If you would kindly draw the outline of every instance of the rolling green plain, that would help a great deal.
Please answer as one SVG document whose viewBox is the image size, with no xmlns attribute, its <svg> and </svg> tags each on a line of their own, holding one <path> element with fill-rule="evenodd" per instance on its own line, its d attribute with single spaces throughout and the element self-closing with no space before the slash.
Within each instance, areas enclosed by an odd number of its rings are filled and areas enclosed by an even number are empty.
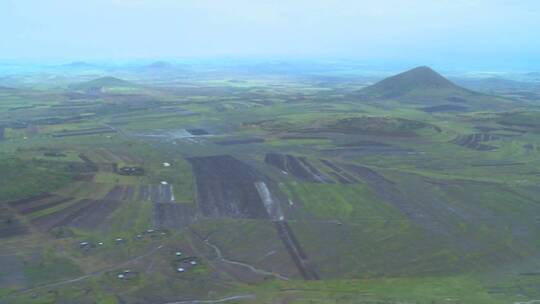
<svg viewBox="0 0 540 304">
<path fill-rule="evenodd" d="M 30 74 L 24 85 L 0 85 L 0 303 L 505 303 L 540 303 L 540 109 L 535 98 L 518 98 L 510 93 L 486 94 L 459 87 L 424 66 L 371 86 L 362 77 L 317 75 L 306 77 L 260 72 L 206 70 L 188 73 L 167 66 L 166 77 L 150 77 L 143 71 L 85 73 L 63 70 L 59 81 L 44 80 L 41 74 Z M 125 174 L 130 167 L 141 172 Z"/>
</svg>

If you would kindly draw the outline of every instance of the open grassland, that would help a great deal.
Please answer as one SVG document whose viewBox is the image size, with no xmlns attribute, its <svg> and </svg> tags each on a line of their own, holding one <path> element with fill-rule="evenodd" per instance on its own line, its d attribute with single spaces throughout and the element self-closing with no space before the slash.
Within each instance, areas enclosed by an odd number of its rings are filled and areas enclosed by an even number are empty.
<svg viewBox="0 0 540 304">
<path fill-rule="evenodd" d="M 60 163 L 37 161 L 26 161 L 15 158 L 8 158 L 4 159 L 0 159 L 0 170 L 1 174 L 0 181 L 0 201 L 5 202 L 24 198 L 54 190 L 72 181 L 72 175 L 65 164 Z"/>
</svg>

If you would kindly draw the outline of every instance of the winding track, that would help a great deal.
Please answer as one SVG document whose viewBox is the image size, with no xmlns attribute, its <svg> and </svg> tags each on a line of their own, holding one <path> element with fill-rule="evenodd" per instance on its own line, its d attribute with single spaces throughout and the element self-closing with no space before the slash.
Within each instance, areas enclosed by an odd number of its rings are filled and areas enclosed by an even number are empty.
<svg viewBox="0 0 540 304">
<path fill-rule="evenodd" d="M 217 246 L 213 244 L 207 239 L 203 241 L 207 246 L 212 247 L 215 252 L 217 256 L 218 259 L 225 263 L 233 265 L 239 266 L 250 269 L 252 272 L 263 275 L 268 276 L 272 276 L 278 279 L 283 280 L 289 280 L 289 278 L 277 273 L 271 272 L 261 269 L 255 268 L 254 266 L 244 263 L 236 261 L 229 260 L 224 257 L 221 251 Z"/>
<path fill-rule="evenodd" d="M 105 273 L 119 268 L 123 268 L 132 263 L 144 258 L 152 255 L 164 247 L 163 242 L 146 253 L 115 265 L 92 272 L 85 275 L 70 279 L 48 284 L 37 286 L 15 291 L 10 295 L 22 294 L 43 289 L 57 287 L 83 281 L 90 278 L 101 275 Z M 236 295 L 214 300 L 188 300 L 173 302 L 168 302 L 163 304 L 213 304 L 244 300 L 254 299 L 256 295 L 250 294 L 244 295 Z M 253 266 L 243 263 L 229 260 L 223 257 L 220 249 L 216 246 L 205 240 L 206 244 L 214 249 L 219 259 L 224 262 L 248 268 L 252 271 L 259 274 L 273 276 L 282 280 L 288 280 L 288 278 L 282 275 L 255 268 Z M 104 124 L 128 139 L 133 138 L 121 130 L 108 125 L 109 124 Z M 153 264 L 154 260 L 153 259 L 146 271 L 149 271 Z"/>
<path fill-rule="evenodd" d="M 28 292 L 46 288 L 51 288 L 65 285 L 77 282 L 82 281 L 89 278 L 100 275 L 118 268 L 122 268 L 130 264 L 148 256 L 152 255 L 164 247 L 165 245 L 161 244 L 144 254 L 133 258 L 127 261 L 105 268 L 82 276 L 54 283 L 43 285 L 38 286 L 16 291 L 14 294 L 22 293 L 26 293 Z"/>
<path fill-rule="evenodd" d="M 163 303 L 166 304 L 207 304 L 222 303 L 232 301 L 243 300 L 254 299 L 256 295 L 248 294 L 246 295 L 242 295 L 232 296 L 220 299 L 214 300 L 193 300 L 183 301 L 173 302 Z"/>
</svg>

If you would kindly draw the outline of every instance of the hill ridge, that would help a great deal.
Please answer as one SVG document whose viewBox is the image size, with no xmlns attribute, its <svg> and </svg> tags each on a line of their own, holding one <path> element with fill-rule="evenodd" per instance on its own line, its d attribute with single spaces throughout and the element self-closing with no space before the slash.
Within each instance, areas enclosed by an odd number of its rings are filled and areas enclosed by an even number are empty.
<svg viewBox="0 0 540 304">
<path fill-rule="evenodd" d="M 136 85 L 126 80 L 111 76 L 102 77 L 87 81 L 71 85 L 71 89 L 82 90 L 87 90 L 91 89 L 92 90 L 105 88 L 110 87 L 133 87 Z"/>
<path fill-rule="evenodd" d="M 388 77 L 372 85 L 362 89 L 359 92 L 360 95 L 367 98 L 376 98 L 385 99 L 406 97 L 409 93 L 418 92 L 446 92 L 449 97 L 453 95 L 469 95 L 480 94 L 459 86 L 427 66 L 420 66 L 392 76 Z"/>
</svg>

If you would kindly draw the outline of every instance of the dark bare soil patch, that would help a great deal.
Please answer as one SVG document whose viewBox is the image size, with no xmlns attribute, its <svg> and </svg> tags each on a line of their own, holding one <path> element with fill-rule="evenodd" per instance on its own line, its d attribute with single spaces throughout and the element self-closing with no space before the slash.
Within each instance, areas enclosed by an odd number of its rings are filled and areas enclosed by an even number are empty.
<svg viewBox="0 0 540 304">
<path fill-rule="evenodd" d="M 500 127 L 480 126 L 476 126 L 474 127 L 484 133 L 493 132 L 499 132 L 503 131 L 516 133 L 516 135 L 521 135 L 527 133 L 527 131 L 525 130 L 513 128 L 504 127 Z"/>
<path fill-rule="evenodd" d="M 114 200 L 119 201 L 122 199 L 124 191 L 126 187 L 126 186 L 121 185 L 123 186 L 116 186 L 108 192 L 106 196 L 105 195 L 104 200 Z"/>
<path fill-rule="evenodd" d="M 219 218 L 221 217 L 244 218 L 268 218 L 268 214 L 263 202 L 255 185 L 256 182 L 266 179 L 248 165 L 228 155 L 219 155 L 221 156 L 200 157 L 190 158 L 187 160 L 191 163 L 195 175 L 198 194 L 198 205 L 199 211 L 203 216 Z"/>
<path fill-rule="evenodd" d="M 170 202 L 174 201 L 173 190 L 173 189 L 171 185 L 160 185 L 159 188 L 160 192 L 160 197 L 159 201 L 164 202 Z"/>
<path fill-rule="evenodd" d="M 496 161 L 486 161 L 475 163 L 470 164 L 470 166 L 475 167 L 496 167 L 513 166 L 517 166 L 526 165 L 526 163 L 522 162 L 502 161 L 498 161 L 494 160 Z"/>
<path fill-rule="evenodd" d="M 432 222 L 434 220 L 426 215 L 422 207 L 417 205 L 406 197 L 398 188 L 395 183 L 373 170 L 364 166 L 356 165 L 348 165 L 347 168 L 351 172 L 360 178 L 370 186 L 378 197 L 390 203 L 401 212 L 415 223 L 433 231 L 436 231 L 437 224 Z"/>
<path fill-rule="evenodd" d="M 540 116 L 540 112 L 536 111 L 530 111 L 526 112 L 512 112 L 504 113 L 500 114 L 498 119 L 496 119 L 496 122 L 501 125 L 513 127 L 528 128 L 534 129 L 536 131 L 540 126 L 540 122 L 539 120 Z"/>
<path fill-rule="evenodd" d="M 321 158 L 321 162 L 325 165 L 332 170 L 332 174 L 339 182 L 343 184 L 347 184 L 358 183 L 359 181 L 353 176 L 344 170 L 344 169 L 328 160 L 322 159 Z"/>
<path fill-rule="evenodd" d="M 94 229 L 98 228 L 101 224 L 105 222 L 107 216 L 114 212 L 121 204 L 121 202 L 116 200 L 101 200 L 94 203 L 91 208 L 85 210 L 79 213 L 69 221 L 68 226 L 80 228 L 85 229 Z"/>
<path fill-rule="evenodd" d="M 305 280 L 318 280 L 320 279 L 312 264 L 310 262 L 307 256 L 287 222 L 283 221 L 275 221 L 274 224 L 279 236 L 283 243 L 286 249 L 297 268 L 299 272 Z"/>
<path fill-rule="evenodd" d="M 29 125 L 57 125 L 69 123 L 77 123 L 81 122 L 84 118 L 83 116 L 77 115 L 70 115 L 68 116 L 64 116 L 58 117 L 56 116 L 46 117 L 34 119 L 29 120 L 25 122 L 25 128 Z M 57 113 L 54 113 L 55 116 Z"/>
<path fill-rule="evenodd" d="M 129 185 L 131 186 L 126 186 L 124 191 L 123 193 L 122 200 L 128 201 L 132 201 L 134 199 L 135 195 L 136 188 L 137 187 Z"/>
<path fill-rule="evenodd" d="M 523 148 L 528 152 L 536 151 L 535 150 L 535 146 L 532 144 L 527 144 L 523 145 Z"/>
<path fill-rule="evenodd" d="M 72 200 L 72 197 L 60 197 L 56 196 L 50 198 L 39 200 L 33 201 L 32 203 L 24 204 L 20 204 L 14 207 L 16 211 L 24 215 L 25 215 L 50 208 L 57 206 Z"/>
<path fill-rule="evenodd" d="M 129 189 L 125 186 L 117 186 L 110 191 L 102 200 L 90 200 L 86 199 L 80 200 L 69 206 L 56 212 L 37 218 L 32 221 L 41 231 L 48 231 L 55 227 L 67 226 L 88 229 L 95 229 L 100 227 L 100 225 L 106 221 L 107 216 L 114 212 L 122 204 L 122 200 L 125 196 L 126 189 Z"/>
<path fill-rule="evenodd" d="M 173 189 L 171 185 L 165 185 L 159 184 L 161 185 L 144 185 L 139 188 L 139 200 L 144 201 L 151 201 L 155 203 L 169 203 L 174 201 Z"/>
<path fill-rule="evenodd" d="M 91 181 L 93 177 L 95 172 L 97 171 L 96 167 L 92 166 L 87 163 L 75 162 L 64 162 L 68 167 L 70 172 L 73 173 L 74 177 L 75 180 L 86 181 Z"/>
<path fill-rule="evenodd" d="M 333 183 L 333 181 L 325 176 L 322 172 L 304 157 L 298 157 L 298 158 L 304 167 L 308 169 L 311 174 L 318 180 L 322 182 L 331 183 Z"/>
<path fill-rule="evenodd" d="M 137 200 L 142 201 L 146 201 L 150 200 L 150 186 L 148 185 L 143 185 L 139 187 L 137 195 Z"/>
<path fill-rule="evenodd" d="M 304 157 L 296 157 L 292 155 L 288 155 L 276 153 L 268 153 L 265 157 L 265 163 L 266 163 L 279 169 L 284 172 L 304 181 L 319 183 L 332 182 L 330 179 L 325 176 L 314 166 Z"/>
<path fill-rule="evenodd" d="M 0 255 L 0 269 L 2 269 L 2 275 L 0 275 L 0 285 L 4 288 L 19 288 L 22 286 L 26 286 L 27 282 L 24 271 L 25 264 L 22 258 L 21 258 L 16 255 Z"/>
<path fill-rule="evenodd" d="M 265 142 L 265 139 L 261 138 L 247 138 L 245 139 L 233 139 L 218 141 L 214 142 L 219 145 L 226 145 L 224 146 L 231 145 L 237 145 L 248 144 L 261 143 Z"/>
<path fill-rule="evenodd" d="M 131 176 L 143 176 L 145 172 L 143 168 L 139 167 L 124 167 L 118 168 L 117 166 L 113 166 L 114 168 L 113 167 L 114 172 L 120 175 Z"/>
<path fill-rule="evenodd" d="M 26 106 L 22 106 L 12 107 L 7 110 L 9 111 L 13 111 L 22 110 L 33 109 L 37 107 L 37 105 L 30 105 Z"/>
<path fill-rule="evenodd" d="M 287 135 L 280 137 L 280 139 L 285 140 L 321 140 L 328 139 L 327 137 L 321 136 L 315 136 L 297 135 Z"/>
<path fill-rule="evenodd" d="M 113 129 L 109 128 L 87 128 L 89 129 L 84 129 L 68 131 L 64 131 L 56 133 L 51 136 L 56 137 L 65 137 L 76 136 L 91 135 L 95 135 L 111 133 L 115 133 L 117 132 Z"/>
<path fill-rule="evenodd" d="M 340 147 L 362 147 L 366 146 L 375 147 L 391 147 L 392 145 L 375 141 L 367 140 L 362 140 L 360 141 L 356 141 L 351 143 L 347 143 L 338 145 Z"/>
<path fill-rule="evenodd" d="M 23 235 L 28 233 L 29 231 L 28 227 L 19 220 L 12 211 L 7 208 L 3 206 L 0 206 L 0 238 L 4 238 L 18 236 Z"/>
<path fill-rule="evenodd" d="M 68 92 L 64 95 L 70 100 L 85 100 L 83 99 L 90 100 L 95 100 L 99 98 L 100 97 L 99 94 L 82 93 L 78 92 Z"/>
<path fill-rule="evenodd" d="M 437 126 L 431 125 L 423 122 L 393 117 L 372 117 L 366 116 L 364 117 L 356 117 L 341 119 L 335 122 L 314 130 L 313 131 L 322 132 L 320 131 L 347 134 L 362 134 L 384 136 L 391 136 L 406 137 L 417 136 L 416 131 L 430 128 L 437 132 L 441 131 Z"/>
<path fill-rule="evenodd" d="M 425 107 L 421 109 L 423 111 L 428 113 L 449 112 L 464 112 L 468 111 L 468 108 L 464 106 L 455 105 L 449 104 L 445 105 L 441 105 Z"/>
<path fill-rule="evenodd" d="M 524 99 L 533 100 L 539 100 L 540 98 L 540 94 L 535 92 L 525 91 L 520 91 L 516 92 L 512 92 L 508 95 L 514 95 L 520 97 Z"/>
<path fill-rule="evenodd" d="M 98 170 L 99 168 L 99 166 L 90 159 L 86 154 L 82 153 L 78 155 L 79 157 L 84 163 L 88 171 L 94 172 Z"/>
<path fill-rule="evenodd" d="M 455 204 L 449 203 L 447 200 L 437 196 L 437 193 L 433 191 L 433 183 L 438 181 L 413 175 L 408 175 L 399 185 L 383 176 L 375 170 L 359 165 L 347 165 L 346 168 L 367 183 L 374 192 L 380 199 L 390 203 L 414 224 L 428 234 L 443 237 L 457 247 L 465 248 L 477 245 L 465 241 L 462 236 L 451 235 L 453 232 L 460 229 L 456 225 L 461 221 L 470 221 L 470 212 Z"/>
<path fill-rule="evenodd" d="M 117 161 L 118 163 L 121 159 L 116 155 L 107 149 L 98 149 L 94 152 L 101 158 L 105 160 L 105 162 L 110 163 L 112 163 L 117 166 Z"/>
<path fill-rule="evenodd" d="M 207 131 L 203 129 L 198 128 L 194 128 L 192 129 L 187 129 L 185 130 L 191 134 L 191 135 L 196 136 L 208 135 L 211 134 Z"/>
<path fill-rule="evenodd" d="M 449 97 L 445 99 L 449 101 L 451 102 L 458 103 L 466 103 L 467 101 L 467 100 L 463 98 L 457 97 L 451 96 L 453 97 Z"/>
<path fill-rule="evenodd" d="M 50 151 L 52 152 L 46 152 L 42 154 L 47 157 L 52 157 L 59 158 L 66 157 L 67 155 L 63 153 L 59 152 L 54 152 Z"/>
<path fill-rule="evenodd" d="M 193 206 L 187 204 L 175 203 L 156 203 L 154 206 L 154 219 L 156 227 L 163 229 L 170 229 L 179 230 L 191 224 L 195 220 L 196 210 Z"/>
<path fill-rule="evenodd" d="M 40 230 L 46 232 L 52 229 L 57 227 L 66 226 L 75 218 L 83 214 L 93 207 L 93 203 L 95 203 L 95 201 L 87 199 L 83 199 L 76 202 L 68 207 L 53 213 L 42 216 L 32 220 L 32 224 L 36 226 Z"/>
<path fill-rule="evenodd" d="M 475 150 L 480 151 L 492 151 L 497 149 L 497 147 L 484 144 L 482 143 L 488 141 L 497 140 L 500 138 L 496 136 L 488 133 L 474 133 L 476 134 L 461 135 L 452 140 L 451 143 L 464 147 Z"/>
<path fill-rule="evenodd" d="M 356 165 L 347 165 L 348 169 L 353 173 L 357 175 L 361 178 L 365 180 L 365 181 L 374 185 L 381 185 L 388 188 L 394 185 L 394 183 L 377 172 L 367 167 Z"/>
<path fill-rule="evenodd" d="M 345 157 L 349 155 L 353 156 L 360 154 L 377 154 L 400 155 L 405 155 L 414 152 L 414 150 L 408 149 L 393 145 L 369 140 L 362 141 L 354 141 L 356 142 L 342 144 L 334 148 L 321 149 L 321 152 L 323 152 L 330 156 L 341 157 Z"/>
<path fill-rule="evenodd" d="M 23 206 L 27 204 L 31 204 L 32 202 L 42 200 L 53 196 L 52 194 L 48 193 L 42 193 L 42 194 L 28 198 L 18 200 L 9 202 L 8 203 L 11 207 L 18 208 L 18 206 Z"/>
</svg>

